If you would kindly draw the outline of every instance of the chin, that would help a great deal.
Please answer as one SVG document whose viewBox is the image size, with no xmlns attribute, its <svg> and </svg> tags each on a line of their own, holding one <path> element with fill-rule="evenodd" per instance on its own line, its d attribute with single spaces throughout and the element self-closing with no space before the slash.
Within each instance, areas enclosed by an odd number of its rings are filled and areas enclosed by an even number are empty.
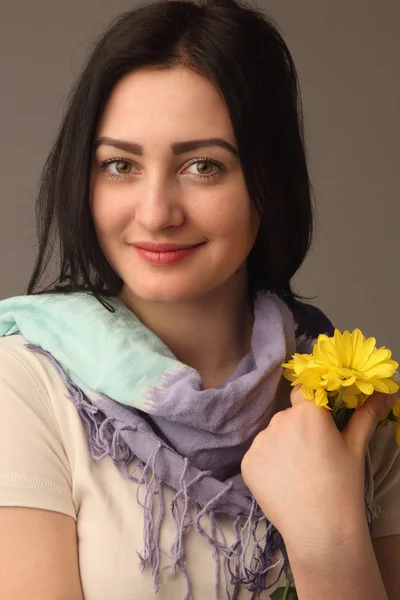
<svg viewBox="0 0 400 600">
<path fill-rule="evenodd" d="M 198 270 L 197 277 L 193 277 L 193 273 L 180 273 L 179 276 L 169 277 L 147 277 L 143 272 L 140 277 L 136 276 L 134 278 L 122 277 L 125 282 L 125 287 L 129 290 L 132 295 L 145 302 L 173 302 L 177 303 L 194 301 L 204 298 L 210 294 L 221 292 L 226 293 L 230 288 L 230 293 L 234 293 L 237 288 L 237 277 L 231 273 L 214 273 L 214 277 L 210 277 L 210 273 L 205 274 Z"/>
<path fill-rule="evenodd" d="M 202 291 L 188 286 L 183 287 L 169 286 L 162 290 L 159 286 L 152 286 L 150 287 L 130 285 L 127 282 L 127 286 L 133 295 L 139 298 L 143 301 L 152 302 L 183 302 L 192 300 L 203 295 Z"/>
</svg>

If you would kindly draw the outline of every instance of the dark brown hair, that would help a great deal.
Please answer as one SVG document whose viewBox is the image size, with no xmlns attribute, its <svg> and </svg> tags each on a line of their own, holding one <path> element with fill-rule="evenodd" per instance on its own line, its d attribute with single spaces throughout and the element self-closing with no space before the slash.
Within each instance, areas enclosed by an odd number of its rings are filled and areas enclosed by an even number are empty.
<svg viewBox="0 0 400 600">
<path fill-rule="evenodd" d="M 182 65 L 206 77 L 220 92 L 227 106 L 238 145 L 239 155 L 248 191 L 261 217 L 260 229 L 254 246 L 248 258 L 249 282 L 252 293 L 263 290 L 273 292 L 290 302 L 296 297 L 291 288 L 291 279 L 302 263 L 310 246 L 313 222 L 309 180 L 304 149 L 302 115 L 296 70 L 290 53 L 274 22 L 258 10 L 232 0 L 210 0 L 190 1 L 168 0 L 140 6 L 121 15 L 112 23 L 96 44 L 70 96 L 67 110 L 60 131 L 44 168 L 37 199 L 37 217 L 39 241 L 38 255 L 27 293 L 89 291 L 109 309 L 102 296 L 118 295 L 123 283 L 111 267 L 98 244 L 89 204 L 90 176 L 95 138 L 100 118 L 113 88 L 126 74 L 143 67 L 161 69 Z M 37 289 L 56 251 L 59 255 L 59 274 L 54 282 L 42 291 Z"/>
</svg>

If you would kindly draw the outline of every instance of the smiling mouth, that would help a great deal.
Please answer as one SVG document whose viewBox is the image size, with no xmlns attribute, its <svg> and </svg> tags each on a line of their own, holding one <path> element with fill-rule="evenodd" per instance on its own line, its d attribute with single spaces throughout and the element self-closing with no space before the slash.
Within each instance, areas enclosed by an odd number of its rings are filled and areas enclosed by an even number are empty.
<svg viewBox="0 0 400 600">
<path fill-rule="evenodd" d="M 169 265 L 177 263 L 194 254 L 200 247 L 204 245 L 204 242 L 196 245 L 183 247 L 170 244 L 171 245 L 164 244 L 154 245 L 146 244 L 147 248 L 140 245 L 135 245 L 133 246 L 140 258 L 147 262 L 158 265 Z M 157 248 L 157 250 L 149 249 L 149 245 L 152 248 Z"/>
<path fill-rule="evenodd" d="M 183 244 L 163 243 L 141 242 L 135 242 L 130 244 L 137 248 L 139 248 L 153 252 L 167 252 L 174 251 L 183 250 L 198 246 L 199 244 Z"/>
</svg>

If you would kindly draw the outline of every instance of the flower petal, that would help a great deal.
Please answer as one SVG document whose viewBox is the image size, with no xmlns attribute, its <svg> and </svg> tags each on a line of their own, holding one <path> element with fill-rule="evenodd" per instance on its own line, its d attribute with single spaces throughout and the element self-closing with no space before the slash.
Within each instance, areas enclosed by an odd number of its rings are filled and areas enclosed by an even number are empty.
<svg viewBox="0 0 400 600">
<path fill-rule="evenodd" d="M 360 330 L 361 329 L 355 328 L 357 329 L 354 329 L 351 335 L 352 340 L 353 354 L 353 368 L 357 369 L 356 362 L 356 357 L 357 359 L 360 355 L 360 351 L 364 342 L 366 338 L 365 337 Z"/>
<path fill-rule="evenodd" d="M 357 393 L 357 397 L 358 403 L 357 408 L 358 408 L 364 404 L 365 402 L 369 397 L 370 396 L 363 393 L 359 393 L 358 395 Z"/>
<path fill-rule="evenodd" d="M 284 369 L 282 374 L 286 379 L 290 381 L 294 381 L 296 379 L 296 375 L 290 370 L 288 369 Z"/>
<path fill-rule="evenodd" d="M 319 344 L 319 348 L 317 354 L 318 358 L 323 358 L 324 362 L 334 366 L 338 368 L 340 367 L 339 362 L 338 354 L 336 348 L 332 342 L 333 341 L 329 339 L 325 341 L 323 339 Z"/>
<path fill-rule="evenodd" d="M 373 394 L 374 390 L 374 386 L 370 383 L 365 382 L 357 380 L 355 384 L 360 391 L 369 396 Z"/>
<path fill-rule="evenodd" d="M 391 406 L 391 409 L 396 417 L 400 417 L 400 402 L 396 402 L 392 408 Z"/>
<path fill-rule="evenodd" d="M 357 407 L 358 405 L 358 399 L 356 395 L 354 394 L 346 394 L 346 392 L 343 396 L 343 401 L 347 408 L 353 409 Z"/>
<path fill-rule="evenodd" d="M 318 389 L 315 394 L 315 403 L 319 406 L 328 406 L 328 397 L 326 391 L 322 389 Z"/>
<path fill-rule="evenodd" d="M 358 352 L 359 360 L 357 363 L 357 370 L 364 370 L 364 366 L 371 356 L 376 349 L 376 339 L 372 337 L 366 338 Z"/>
<path fill-rule="evenodd" d="M 350 368 L 352 367 L 353 347 L 351 335 L 349 331 L 345 331 L 343 334 L 342 341 L 343 362 L 343 366 Z"/>
<path fill-rule="evenodd" d="M 313 389 L 304 385 L 303 385 L 301 389 L 301 391 L 305 398 L 309 400 L 314 400 L 315 393 Z"/>
<path fill-rule="evenodd" d="M 374 388 L 377 392 L 381 392 L 387 394 L 392 394 L 397 392 L 398 390 L 398 384 L 389 378 L 386 379 L 375 379 L 370 382 L 373 384 Z"/>
<path fill-rule="evenodd" d="M 300 378 L 303 384 L 304 385 L 313 389 L 314 390 L 322 386 L 321 377 L 316 369 L 308 369 L 302 373 Z"/>
<path fill-rule="evenodd" d="M 369 370 L 376 365 L 383 362 L 390 361 L 391 357 L 391 351 L 385 348 L 381 348 L 370 354 L 370 355 L 366 362 L 362 365 L 360 370 L 365 371 Z"/>
<path fill-rule="evenodd" d="M 326 390 L 331 391 L 336 391 L 341 389 L 342 385 L 342 381 L 339 376 L 335 373 L 331 372 L 327 373 L 322 376 L 323 381 L 326 382 L 325 385 Z"/>
<path fill-rule="evenodd" d="M 355 329 L 352 334 L 353 356 L 353 360 L 352 367 L 357 370 L 361 370 L 364 364 L 368 359 L 374 347 L 374 344 L 365 344 L 366 338 L 359 329 Z"/>
<path fill-rule="evenodd" d="M 356 382 L 356 377 L 357 376 L 353 375 L 348 378 L 342 381 L 342 385 L 343 387 L 347 387 L 350 386 Z"/>
<path fill-rule="evenodd" d="M 338 358 L 338 367 L 341 368 L 345 366 L 344 359 L 344 355 L 342 349 L 342 336 L 341 332 L 337 329 L 335 329 L 334 334 L 334 342 L 336 351 Z"/>
<path fill-rule="evenodd" d="M 396 370 L 398 365 L 395 361 L 384 361 L 386 362 L 379 363 L 367 370 L 363 370 L 364 375 L 368 378 L 376 378 L 374 377 L 381 378 L 392 377 Z"/>
</svg>

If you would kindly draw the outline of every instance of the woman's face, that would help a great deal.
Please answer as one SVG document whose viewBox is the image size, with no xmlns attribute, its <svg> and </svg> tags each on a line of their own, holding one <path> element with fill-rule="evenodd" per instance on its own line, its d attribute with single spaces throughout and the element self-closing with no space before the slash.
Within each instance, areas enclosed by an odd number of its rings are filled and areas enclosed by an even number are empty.
<svg viewBox="0 0 400 600">
<path fill-rule="evenodd" d="M 226 284 L 232 284 L 232 293 L 241 278 L 234 275 L 240 267 L 245 271 L 245 261 L 254 243 L 258 228 L 258 217 L 247 192 L 237 151 L 237 145 L 228 113 L 218 93 L 211 83 L 193 72 L 180 67 L 167 70 L 141 70 L 133 72 L 120 81 L 113 91 L 99 125 L 91 186 L 91 209 L 100 246 L 112 267 L 123 280 L 129 294 L 148 301 L 181 301 L 198 298 Z M 174 246 L 192 248 L 173 253 Z M 153 252 L 140 247 L 154 243 Z M 156 245 L 168 244 L 165 248 Z"/>
</svg>

